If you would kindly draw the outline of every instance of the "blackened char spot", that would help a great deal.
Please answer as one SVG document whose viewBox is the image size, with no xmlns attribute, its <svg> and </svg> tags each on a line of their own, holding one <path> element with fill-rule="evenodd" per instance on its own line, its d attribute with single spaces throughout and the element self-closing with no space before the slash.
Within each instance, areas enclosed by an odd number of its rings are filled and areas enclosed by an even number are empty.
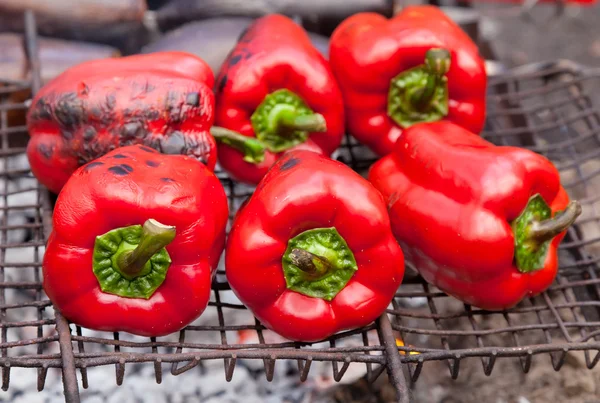
<svg viewBox="0 0 600 403">
<path fill-rule="evenodd" d="M 129 122 L 131 123 L 126 123 L 123 127 L 121 131 L 121 137 L 125 140 L 143 136 L 144 132 L 142 125 L 140 122 Z"/>
<path fill-rule="evenodd" d="M 63 128 L 71 130 L 86 120 L 84 104 L 75 92 L 70 92 L 62 95 L 57 101 L 54 109 L 54 113 L 58 121 Z"/>
<path fill-rule="evenodd" d="M 109 111 L 113 109 L 116 105 L 116 96 L 114 93 L 112 94 L 107 95 L 106 100 L 106 106 Z"/>
<path fill-rule="evenodd" d="M 89 171 L 94 168 L 105 164 L 103 162 L 95 161 L 90 163 L 85 166 L 84 171 Z"/>
<path fill-rule="evenodd" d="M 86 82 L 81 82 L 78 86 L 79 93 L 82 95 L 87 95 L 89 92 L 89 87 L 84 83 Z"/>
<path fill-rule="evenodd" d="M 94 127 L 88 126 L 84 131 L 83 135 L 83 139 L 86 141 L 88 141 L 95 137 L 96 133 L 96 131 Z"/>
<path fill-rule="evenodd" d="M 154 149 L 146 146 L 140 145 L 139 148 L 144 151 L 151 153 L 155 153 L 158 152 Z"/>
<path fill-rule="evenodd" d="M 293 157 L 292 157 L 288 159 L 281 165 L 280 171 L 284 171 L 290 169 L 300 163 L 300 159 Z"/>
<path fill-rule="evenodd" d="M 112 158 L 118 159 L 122 159 L 127 158 L 127 156 L 122 154 L 115 154 L 117 155 L 113 155 Z"/>
<path fill-rule="evenodd" d="M 130 165 L 126 164 L 120 164 L 119 166 L 123 168 L 124 169 L 129 172 L 133 172 L 133 168 Z"/>
<path fill-rule="evenodd" d="M 36 113 L 39 119 L 50 119 L 51 117 L 51 110 L 50 105 L 46 102 L 44 98 L 40 98 L 36 104 Z"/>
<path fill-rule="evenodd" d="M 95 106 L 90 109 L 90 114 L 95 118 L 100 119 L 102 116 L 102 111 L 99 107 Z"/>
<path fill-rule="evenodd" d="M 165 154 L 182 154 L 186 147 L 185 138 L 182 132 L 176 131 L 165 137 L 161 137 L 159 143 L 161 151 Z"/>
<path fill-rule="evenodd" d="M 161 164 L 155 161 L 147 160 L 146 163 L 147 166 L 152 167 L 157 167 Z"/>
<path fill-rule="evenodd" d="M 233 56 L 229 59 L 229 67 L 233 67 L 234 66 L 242 60 L 242 55 L 238 54 Z"/>
<path fill-rule="evenodd" d="M 162 180 L 160 181 L 171 183 L 171 182 L 175 182 L 175 180 L 171 178 L 163 177 L 159 179 Z"/>
<path fill-rule="evenodd" d="M 197 107 L 198 105 L 199 107 L 199 94 L 198 92 L 194 92 L 192 93 L 188 93 L 186 97 L 186 104 Z"/>
<path fill-rule="evenodd" d="M 143 116 L 149 121 L 157 120 L 160 116 L 160 112 L 158 110 L 152 109 L 147 109 L 143 112 Z"/>
<path fill-rule="evenodd" d="M 124 168 L 123 165 L 118 165 L 116 166 L 110 167 L 108 170 L 117 175 L 122 176 L 127 175 L 130 171 Z"/>
<path fill-rule="evenodd" d="M 39 144 L 38 144 L 37 148 L 41 155 L 45 157 L 46 159 L 50 159 L 52 157 L 53 151 L 53 147 L 46 145 L 48 144 L 41 143 Z"/>
<path fill-rule="evenodd" d="M 220 93 L 222 92 L 227 82 L 228 78 L 226 72 L 221 78 L 219 81 L 217 88 L 217 92 Z"/>
<path fill-rule="evenodd" d="M 174 123 L 180 122 L 182 120 L 182 116 L 181 109 L 182 103 L 180 99 L 180 94 L 174 91 L 168 91 L 165 103 L 165 108 L 169 116 L 170 121 Z"/>
</svg>

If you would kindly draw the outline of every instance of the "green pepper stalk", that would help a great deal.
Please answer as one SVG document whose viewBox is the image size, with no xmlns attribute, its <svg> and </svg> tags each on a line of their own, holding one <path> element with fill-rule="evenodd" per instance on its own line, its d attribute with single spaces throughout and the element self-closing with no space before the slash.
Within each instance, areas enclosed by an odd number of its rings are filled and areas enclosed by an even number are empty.
<svg viewBox="0 0 600 403">
<path fill-rule="evenodd" d="M 257 138 L 272 152 L 282 152 L 306 141 L 311 132 L 323 132 L 327 130 L 325 118 L 320 114 L 313 112 L 299 96 L 286 89 L 280 89 L 266 96 L 262 102 L 251 116 L 251 122 Z"/>
<path fill-rule="evenodd" d="M 407 128 L 415 124 L 423 122 L 430 122 L 439 120 L 448 114 L 448 92 L 446 75 L 450 68 L 451 57 L 448 50 L 440 48 L 432 48 L 426 52 L 424 64 L 401 73 L 392 79 L 388 96 L 388 115 L 399 125 L 403 128 Z"/>
<path fill-rule="evenodd" d="M 251 163 L 261 163 L 264 159 L 266 147 L 262 142 L 255 138 L 246 136 L 231 130 L 225 128 L 213 126 L 210 130 L 211 134 L 217 142 L 230 146 L 241 152 L 242 152 L 244 161 Z"/>
</svg>

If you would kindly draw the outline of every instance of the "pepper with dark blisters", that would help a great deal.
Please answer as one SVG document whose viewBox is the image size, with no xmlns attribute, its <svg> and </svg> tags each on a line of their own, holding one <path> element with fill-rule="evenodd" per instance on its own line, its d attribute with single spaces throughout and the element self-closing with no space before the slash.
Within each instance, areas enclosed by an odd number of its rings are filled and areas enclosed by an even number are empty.
<svg viewBox="0 0 600 403">
<path fill-rule="evenodd" d="M 212 170 L 216 163 L 216 142 L 211 132 L 214 116 L 213 74 L 207 64 L 196 56 L 180 52 L 160 52 L 151 54 L 99 60 L 83 63 L 69 69 L 43 87 L 34 98 L 27 117 L 30 136 L 27 152 L 32 171 L 39 181 L 57 194 L 73 172 L 80 166 L 120 146 L 135 144 L 144 144 L 167 154 L 183 154 L 193 156 Z M 222 137 L 234 143 L 247 140 L 237 133 L 221 132 L 214 137 Z"/>
<path fill-rule="evenodd" d="M 283 152 L 295 149 L 308 149 L 328 156 L 340 145 L 344 131 L 344 114 L 342 97 L 338 86 L 326 60 L 312 44 L 305 30 L 292 20 L 282 15 L 273 14 L 257 19 L 240 38 L 237 44 L 223 64 L 216 81 L 216 95 L 217 99 L 216 124 L 235 131 L 264 145 L 266 151 L 263 158 L 258 159 L 249 157 L 249 153 L 242 147 L 233 148 L 226 144 L 219 144 L 219 164 L 237 180 L 256 185 Z"/>
<path fill-rule="evenodd" d="M 211 282 L 224 246 L 228 210 L 225 192 L 216 176 L 200 162 L 188 156 L 161 154 L 148 147 L 139 145 L 119 148 L 78 169 L 66 183 L 56 202 L 52 228 L 43 262 L 43 285 L 46 293 L 56 308 L 69 320 L 87 328 L 106 331 L 124 331 L 145 336 L 161 336 L 180 330 L 200 315 L 207 306 L 211 290 Z"/>
</svg>

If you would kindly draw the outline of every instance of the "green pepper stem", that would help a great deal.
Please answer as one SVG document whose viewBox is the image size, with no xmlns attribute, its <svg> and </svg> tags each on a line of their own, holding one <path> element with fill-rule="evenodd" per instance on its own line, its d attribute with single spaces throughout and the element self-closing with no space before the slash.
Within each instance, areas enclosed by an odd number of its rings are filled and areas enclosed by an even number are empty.
<svg viewBox="0 0 600 403">
<path fill-rule="evenodd" d="M 437 88 L 446 81 L 445 74 L 449 71 L 450 65 L 450 54 L 448 50 L 441 48 L 433 48 L 426 51 L 425 62 L 425 67 L 429 74 L 427 76 L 425 86 L 415 89 L 413 93 L 410 96 L 410 101 L 417 110 L 422 110 L 426 108 L 433 99 L 436 93 Z"/>
<path fill-rule="evenodd" d="M 140 241 L 135 249 L 126 251 L 120 254 L 117 258 L 117 263 L 121 272 L 126 276 L 130 278 L 135 278 L 142 270 L 151 257 L 174 240 L 176 234 L 175 227 L 162 224 L 153 219 L 148 219 L 143 226 Z"/>
<path fill-rule="evenodd" d="M 333 267 L 327 259 L 302 249 L 294 248 L 289 255 L 291 262 L 301 270 L 312 277 L 321 277 L 331 270 Z"/>
<path fill-rule="evenodd" d="M 277 112 L 276 119 L 277 125 L 288 130 L 300 130 L 310 132 L 323 132 L 327 131 L 325 118 L 321 114 L 299 115 L 295 111 L 287 109 L 283 109 Z"/>
<path fill-rule="evenodd" d="M 266 148 L 261 141 L 255 138 L 244 136 L 237 132 L 225 128 L 213 126 L 210 130 L 211 134 L 217 142 L 230 146 L 243 153 L 244 155 L 244 161 L 252 163 L 258 163 L 263 162 Z"/>
<path fill-rule="evenodd" d="M 573 200 L 564 210 L 553 217 L 542 221 L 534 221 L 531 225 L 528 231 L 528 237 L 533 241 L 539 244 L 550 240 L 571 226 L 582 212 L 582 208 L 579 202 Z"/>
</svg>

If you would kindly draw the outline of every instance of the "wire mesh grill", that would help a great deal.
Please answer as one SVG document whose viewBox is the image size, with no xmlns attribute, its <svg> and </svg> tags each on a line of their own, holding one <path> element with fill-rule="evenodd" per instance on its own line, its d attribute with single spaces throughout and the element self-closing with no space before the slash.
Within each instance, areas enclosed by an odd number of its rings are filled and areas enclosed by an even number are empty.
<svg viewBox="0 0 600 403">
<path fill-rule="evenodd" d="M 519 357 L 524 372 L 529 372 L 534 354 L 549 353 L 553 369 L 559 370 L 569 350 L 584 350 L 587 368 L 593 368 L 600 359 L 600 285 L 598 261 L 600 246 L 599 198 L 600 194 L 600 123 L 596 101 L 591 97 L 600 82 L 599 71 L 584 71 L 566 60 L 554 63 L 536 64 L 517 69 L 507 75 L 493 79 L 489 87 L 488 118 L 484 136 L 497 144 L 522 146 L 543 154 L 555 163 L 567 192 L 582 203 L 584 213 L 569 231 L 559 250 L 560 271 L 554 284 L 545 292 L 503 312 L 488 312 L 462 304 L 418 279 L 401 287 L 388 313 L 392 315 L 392 326 L 410 347 L 400 349 L 404 352 L 419 351 L 418 355 L 403 355 L 402 362 L 409 362 L 410 380 L 416 382 L 426 361 L 446 359 L 451 377 L 458 377 L 461 359 L 469 357 L 480 357 L 485 375 L 491 374 L 497 357 Z M 420 299 L 423 306 L 415 309 L 414 304 Z"/>
<path fill-rule="evenodd" d="M 518 357 L 525 373 L 531 368 L 533 356 L 548 353 L 555 370 L 560 369 L 569 350 L 585 350 L 586 364 L 590 369 L 600 361 L 600 283 L 598 266 L 600 242 L 600 158 L 600 123 L 595 101 L 590 95 L 600 82 L 600 72 L 584 71 L 567 62 L 530 66 L 493 79 L 489 84 L 488 120 L 484 136 L 498 144 L 520 145 L 541 153 L 554 161 L 570 194 L 582 202 L 584 213 L 568 234 L 560 249 L 561 271 L 554 284 L 548 291 L 505 312 L 488 312 L 467 306 L 426 284 L 416 275 L 408 276 L 384 315 L 369 327 L 342 333 L 320 343 L 304 344 L 285 341 L 263 327 L 235 298 L 220 269 L 215 280 L 210 305 L 200 319 L 177 334 L 156 338 L 144 338 L 122 333 L 94 332 L 69 324 L 60 314 L 54 312 L 41 287 L 41 262 L 46 238 L 50 229 L 51 205 L 47 194 L 37 183 L 29 171 L 24 153 L 27 137 L 23 119 L 29 90 L 38 88 L 34 24 L 29 17 L 27 39 L 33 73 L 31 83 L 4 83 L 0 88 L 0 168 L 2 172 L 0 183 L 0 360 L 3 390 L 8 389 L 11 367 L 32 367 L 38 374 L 38 389 L 43 389 L 48 368 L 61 368 L 67 401 L 79 401 L 77 371 L 83 388 L 88 388 L 88 368 L 115 364 L 117 385 L 124 381 L 126 364 L 144 362 L 154 366 L 156 382 L 161 383 L 165 367 L 175 376 L 202 364 L 203 360 L 223 359 L 225 378 L 230 381 L 240 360 L 263 360 L 266 379 L 273 379 L 275 362 L 282 360 L 297 360 L 299 378 L 304 381 L 310 374 L 311 364 L 316 361 L 330 361 L 334 380 L 339 381 L 351 365 L 364 365 L 368 379 L 373 380 L 386 370 L 402 401 L 408 396 L 401 363 L 407 364 L 409 381 L 416 382 L 429 360 L 447 360 L 450 376 L 457 378 L 462 359 L 481 359 L 483 370 L 487 375 L 492 373 L 497 358 Z M 375 159 L 374 155 L 348 137 L 335 156 L 364 175 Z M 229 196 L 231 215 L 252 192 L 251 188 L 233 182 L 222 172 L 217 172 Z"/>
</svg>

